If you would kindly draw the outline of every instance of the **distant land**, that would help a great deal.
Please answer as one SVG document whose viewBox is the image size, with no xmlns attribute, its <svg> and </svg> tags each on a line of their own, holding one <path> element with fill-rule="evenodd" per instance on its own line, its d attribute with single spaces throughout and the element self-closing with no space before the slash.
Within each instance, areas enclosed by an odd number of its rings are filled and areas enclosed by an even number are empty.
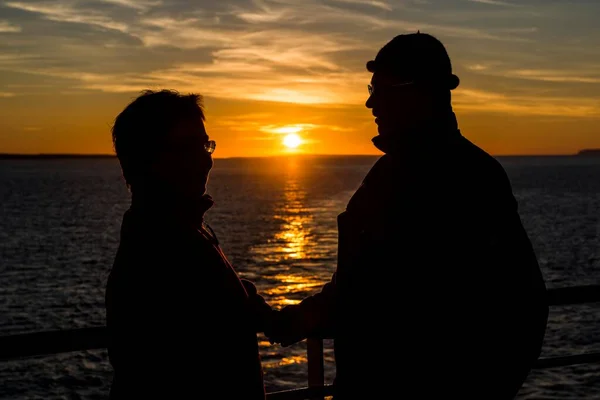
<svg viewBox="0 0 600 400">
<path fill-rule="evenodd" d="M 46 154 L 28 154 L 6 153 L 0 153 L 0 159 L 61 159 L 84 158 L 114 158 L 116 155 L 104 154 L 53 154 L 54 153 Z"/>
<path fill-rule="evenodd" d="M 599 157 L 600 155 L 600 149 L 582 149 L 584 150 L 580 150 L 577 154 L 577 156 L 588 156 Z"/>
</svg>

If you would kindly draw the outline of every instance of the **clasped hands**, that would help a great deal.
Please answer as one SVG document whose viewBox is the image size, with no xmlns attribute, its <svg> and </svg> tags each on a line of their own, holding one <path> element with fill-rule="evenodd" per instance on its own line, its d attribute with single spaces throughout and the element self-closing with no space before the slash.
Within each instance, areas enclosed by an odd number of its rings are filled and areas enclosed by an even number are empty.
<svg viewBox="0 0 600 400">
<path fill-rule="evenodd" d="M 269 340 L 271 344 L 279 344 L 285 347 L 302 340 L 297 329 L 297 321 L 294 321 L 293 315 L 282 310 L 273 310 L 271 306 L 266 302 L 263 296 L 259 295 L 255 286 L 252 282 L 245 279 L 241 279 L 244 286 L 249 297 L 248 299 L 252 321 L 254 328 L 257 333 L 264 333 L 265 337 Z"/>
</svg>

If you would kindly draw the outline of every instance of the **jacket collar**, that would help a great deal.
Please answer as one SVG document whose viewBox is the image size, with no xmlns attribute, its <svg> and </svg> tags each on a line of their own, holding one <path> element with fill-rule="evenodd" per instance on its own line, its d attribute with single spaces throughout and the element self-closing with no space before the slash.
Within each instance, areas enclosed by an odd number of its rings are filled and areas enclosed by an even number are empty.
<svg viewBox="0 0 600 400">
<path fill-rule="evenodd" d="M 399 132 L 395 135 L 385 136 L 378 135 L 372 139 L 373 145 L 386 154 L 397 155 L 410 158 L 419 153 L 443 151 L 449 143 L 458 137 L 462 136 L 458 126 L 457 118 L 454 112 L 450 111 L 447 115 L 443 115 L 417 127 L 411 131 L 403 132 Z M 405 139 L 410 137 L 416 139 L 411 144 L 407 143 Z"/>
<path fill-rule="evenodd" d="M 163 192 L 133 192 L 132 199 L 131 211 L 137 215 L 156 223 L 163 223 L 190 226 L 197 229 L 203 226 L 205 213 L 215 204 L 209 195 L 204 195 L 200 199 L 193 201 L 175 198 Z"/>
</svg>

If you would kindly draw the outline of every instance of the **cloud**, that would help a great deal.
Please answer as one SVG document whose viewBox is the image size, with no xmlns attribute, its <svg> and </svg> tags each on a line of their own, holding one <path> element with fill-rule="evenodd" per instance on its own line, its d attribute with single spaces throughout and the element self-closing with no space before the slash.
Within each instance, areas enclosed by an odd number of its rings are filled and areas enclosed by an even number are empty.
<svg viewBox="0 0 600 400">
<path fill-rule="evenodd" d="M 508 95 L 500 93 L 482 90 L 467 89 L 457 90 L 453 98 L 453 102 L 457 110 L 475 112 L 486 112 L 503 113 L 509 115 L 515 115 L 558 116 L 582 118 L 595 118 L 600 117 L 600 99 L 596 98 L 585 98 L 538 96 Z"/>
<path fill-rule="evenodd" d="M 567 70 L 546 70 L 524 69 L 517 70 L 510 70 L 505 72 L 502 76 L 551 82 L 585 83 L 600 83 L 600 76 L 597 71 L 594 76 L 589 76 L 573 75 L 573 73 Z"/>
<path fill-rule="evenodd" d="M 296 134 L 302 132 L 313 130 L 318 127 L 318 125 L 312 124 L 294 124 L 290 125 L 268 125 L 260 127 L 260 131 L 268 133 L 277 134 L 281 135 L 284 134 L 292 134 L 292 133 Z"/>
<path fill-rule="evenodd" d="M 74 88 L 119 93 L 136 93 L 146 88 L 153 89 L 171 88 L 176 90 L 199 92 L 206 96 L 225 99 L 234 99 L 257 100 L 304 104 L 350 104 L 364 102 L 365 96 L 352 90 L 367 78 L 363 75 L 349 72 L 319 72 L 311 76 L 290 73 L 284 74 L 255 74 L 256 71 L 247 71 L 242 74 L 233 74 L 226 70 L 222 70 L 216 75 L 209 77 L 194 72 L 204 70 L 208 66 L 202 64 L 198 65 L 182 65 L 167 69 L 152 71 L 148 73 L 132 73 L 118 74 L 81 72 L 75 75 L 67 69 L 55 68 L 37 68 L 26 69 L 21 72 L 58 78 L 69 78 L 75 80 Z"/>
<path fill-rule="evenodd" d="M 16 93 L 8 92 L 4 92 L 0 91 L 0 98 L 5 98 L 12 97 L 16 96 Z"/>
<path fill-rule="evenodd" d="M 411 20 L 388 14 L 389 18 L 373 15 L 355 10 L 332 6 L 313 0 L 274 0 L 270 2 L 264 1 L 254 2 L 252 7 L 232 6 L 232 15 L 248 23 L 275 24 L 282 24 L 286 23 L 298 26 L 312 25 L 321 26 L 325 24 L 334 27 L 339 24 L 355 26 L 368 32 L 385 30 L 392 32 L 414 32 L 418 30 L 432 32 L 442 36 L 466 38 L 474 40 L 515 41 L 527 41 L 531 39 L 512 36 L 508 37 L 504 34 L 494 34 L 492 30 L 486 30 L 460 25 L 435 24 L 418 19 Z M 358 3 L 365 4 L 369 2 L 358 0 L 338 0 L 337 3 Z M 516 31 L 512 33 L 524 33 Z"/>
<path fill-rule="evenodd" d="M 225 127 L 232 131 L 243 132 L 250 132 L 255 133 L 260 131 L 261 127 L 265 125 L 267 121 L 271 121 L 278 116 L 273 113 L 249 113 L 245 114 L 228 116 L 227 118 L 217 118 L 214 123 L 217 126 Z"/>
<path fill-rule="evenodd" d="M 0 69 L 18 74 L 32 74 L 60 79 L 60 90 L 67 92 L 94 91 L 117 93 L 137 93 L 143 89 L 171 88 L 183 91 L 196 91 L 215 98 L 270 101 L 305 104 L 362 105 L 367 98 L 366 85 L 370 76 L 364 69 L 364 63 L 382 44 L 398 33 L 422 31 L 434 33 L 457 50 L 451 57 L 464 63 L 467 74 L 556 83 L 598 83 L 600 76 L 592 71 L 571 71 L 556 64 L 551 71 L 539 68 L 544 30 L 533 25 L 530 17 L 517 22 L 507 17 L 486 26 L 474 17 L 458 24 L 451 16 L 466 15 L 473 11 L 464 0 L 447 2 L 352 0 L 239 0 L 233 2 L 198 2 L 185 5 L 155 0 L 72 0 L 68 2 L 9 1 L 3 6 L 32 14 L 22 21 L 0 22 L 0 31 L 10 29 L 17 33 L 0 46 Z M 472 111 L 485 108 L 469 88 L 461 85 L 467 92 L 457 98 Z M 50 29 L 49 39 L 28 36 L 29 28 Z M 517 112 L 541 112 L 523 100 Z M 515 5 L 504 1 L 480 0 L 476 2 L 499 6 Z M 505 7 L 497 12 L 518 17 L 523 15 Z M 493 104 L 505 110 L 503 97 L 494 97 Z M 582 102 L 576 112 L 586 115 L 588 102 Z M 19 89 L 9 89 L 0 81 L 0 90 L 17 94 Z M 488 91 L 493 88 L 496 80 L 489 80 Z M 563 105 L 554 98 L 548 105 Z M 429 11 L 438 11 L 437 18 L 430 17 Z M 589 52 L 578 57 L 593 57 L 595 53 Z"/>
<path fill-rule="evenodd" d="M 510 7 L 518 7 L 521 5 L 506 2 L 498 0 L 467 0 L 471 2 L 478 3 L 492 5 Z"/>
<path fill-rule="evenodd" d="M 40 14 L 46 19 L 61 22 L 66 22 L 90 25 L 112 30 L 123 32 L 128 32 L 127 24 L 114 21 L 114 20 L 100 11 L 85 9 L 78 9 L 66 3 L 36 3 L 14 2 L 10 1 L 3 3 L 5 7 L 13 8 L 34 13 Z"/>
<path fill-rule="evenodd" d="M 496 29 L 495 32 L 510 33 L 526 33 L 524 34 L 531 33 L 536 33 L 540 30 L 536 27 L 514 27 L 512 28 L 504 28 Z"/>
<path fill-rule="evenodd" d="M 346 132 L 353 131 L 353 128 L 347 128 L 335 125 L 326 124 L 304 123 L 298 124 L 273 124 L 261 125 L 258 129 L 259 131 L 276 135 L 282 135 L 304 133 L 310 132 L 316 130 L 322 130 L 340 132 Z"/>
<path fill-rule="evenodd" d="M 228 48 L 219 50 L 213 53 L 215 60 L 243 62 L 261 65 L 269 65 L 291 67 L 298 69 L 307 69 L 314 68 L 324 70 L 340 70 L 341 68 L 333 59 L 334 53 L 364 49 L 364 45 L 355 40 L 331 34 L 326 36 L 312 33 L 305 33 L 300 35 L 297 31 L 287 30 L 267 30 L 239 36 L 237 42 Z"/>
<path fill-rule="evenodd" d="M 19 26 L 12 23 L 8 21 L 4 21 L 0 20 L 0 33 L 14 33 L 21 32 L 22 28 Z"/>
<path fill-rule="evenodd" d="M 232 6 L 229 14 L 242 21 L 253 25 L 264 24 L 294 26 L 300 27 L 328 25 L 333 31 L 343 24 L 350 24 L 367 29 L 378 29 L 387 23 L 380 17 L 355 10 L 330 5 L 314 0 L 293 0 L 281 1 L 273 0 L 269 2 L 255 2 L 251 5 L 242 5 Z"/>
<path fill-rule="evenodd" d="M 22 88 L 52 88 L 53 86 L 54 85 L 46 84 L 7 84 L 6 87 L 9 88 L 21 89 Z"/>
<path fill-rule="evenodd" d="M 388 11 L 392 11 L 393 9 L 391 5 L 384 1 L 368 0 L 333 0 L 333 1 L 341 3 L 354 4 L 365 5 L 370 6 L 384 10 Z"/>
<path fill-rule="evenodd" d="M 25 61 L 34 60 L 39 58 L 33 55 L 21 54 L 0 54 L 0 67 L 16 65 L 17 66 L 21 65 Z"/>
<path fill-rule="evenodd" d="M 466 68 L 473 71 L 485 71 L 489 69 L 490 67 L 489 65 L 481 64 L 473 64 L 471 65 L 467 65 Z"/>
<path fill-rule="evenodd" d="M 145 70 L 103 71 L 94 64 L 76 68 L 67 66 L 63 63 L 28 64 L 23 56 L 0 57 L 0 68 L 11 66 L 20 72 L 73 80 L 72 88 L 110 92 L 138 92 L 145 88 L 170 87 L 181 90 L 198 91 L 208 96 L 220 98 L 275 101 L 309 104 L 345 104 L 364 101 L 364 95 L 356 96 L 352 89 L 368 79 L 366 71 L 354 72 L 353 65 L 343 65 L 344 57 L 340 54 L 366 50 L 366 44 L 360 40 L 333 33 L 325 35 L 314 32 L 301 32 L 292 29 L 278 28 L 250 30 L 199 28 L 199 19 L 176 20 L 169 17 L 147 17 L 140 19 L 137 27 L 131 27 L 129 31 L 141 38 L 145 46 L 164 51 L 161 47 L 187 48 L 205 53 L 207 61 L 180 62 L 175 59 L 153 68 L 146 65 Z M 110 55 L 112 51 L 118 55 L 118 48 L 105 49 L 64 42 L 61 47 L 68 46 L 73 54 L 79 54 L 83 61 L 95 56 L 90 51 Z M 102 65 L 110 68 L 111 64 L 101 58 Z M 120 65 L 118 59 L 113 69 Z"/>
<path fill-rule="evenodd" d="M 85 88 L 107 91 L 128 92 L 135 88 L 139 89 L 142 82 L 149 87 L 171 87 L 182 90 L 198 91 L 208 96 L 226 99 L 239 99 L 272 101 L 305 104 L 346 104 L 364 100 L 364 95 L 359 99 L 351 90 L 353 81 L 358 80 L 348 74 L 343 73 L 339 74 L 333 73 L 315 76 L 310 79 L 300 75 L 274 75 L 258 78 L 248 79 L 242 76 L 228 76 L 224 74 L 208 78 L 183 72 L 180 68 L 171 71 L 167 70 L 153 72 L 147 75 L 137 76 L 114 77 L 110 76 L 103 77 L 97 76 L 84 78 L 81 86 Z"/>
<path fill-rule="evenodd" d="M 157 1 L 149 0 L 102 0 L 103 2 L 137 10 L 146 11 L 154 7 L 160 6 L 163 2 L 156 0 Z"/>
<path fill-rule="evenodd" d="M 493 76 L 516 79 L 522 79 L 536 81 L 560 83 L 584 83 L 593 84 L 600 83 L 600 75 L 598 67 L 583 68 L 581 67 L 571 67 L 567 66 L 563 69 L 556 69 L 552 70 L 546 69 L 515 69 L 507 68 L 500 63 L 491 63 L 474 64 L 466 65 L 467 69 L 478 73 Z"/>
<path fill-rule="evenodd" d="M 305 132 L 309 137 L 314 131 L 329 132 L 349 132 L 357 130 L 355 123 L 350 127 L 346 127 L 322 122 L 323 115 L 311 115 L 308 120 L 312 122 L 285 124 L 273 124 L 273 122 L 279 119 L 281 115 L 274 113 L 248 113 L 246 114 L 228 116 L 227 118 L 217 118 L 210 124 L 232 131 L 250 133 L 240 137 L 249 140 L 274 140 L 280 135 L 292 133 L 304 134 Z M 255 134 L 261 132 L 268 135 L 256 136 Z M 307 121 L 306 117 L 302 117 L 303 121 Z"/>
<path fill-rule="evenodd" d="M 282 84 L 279 79 L 289 79 L 289 77 L 266 79 L 254 85 L 243 80 L 224 76 L 216 79 L 205 80 L 201 77 L 179 73 L 169 76 L 163 72 L 146 75 L 113 76 L 98 74 L 84 74 L 80 76 L 80 89 L 99 90 L 109 92 L 138 92 L 143 88 L 159 89 L 166 87 L 186 91 L 195 91 L 207 96 L 226 99 L 234 97 L 250 100 L 264 100 L 305 104 L 343 104 L 354 105 L 363 104 L 366 96 L 354 86 L 340 86 L 338 91 L 328 91 L 326 96 L 317 89 L 322 85 L 307 88 L 301 87 L 284 91 L 279 88 Z M 540 96 L 531 90 L 529 95 L 511 95 L 497 92 L 467 88 L 456 89 L 453 98 L 453 102 L 457 110 L 471 112 L 486 112 L 503 113 L 511 115 L 561 116 L 570 117 L 600 117 L 600 99 L 592 97 L 580 97 Z M 252 131 L 261 131 L 267 133 L 289 133 L 289 129 L 309 131 L 316 129 L 341 130 L 345 128 L 314 123 L 287 125 L 264 124 L 274 115 L 266 113 L 240 116 L 219 123 L 235 130 Z M 67 73 L 55 71 L 52 75 L 62 78 Z M 327 76 L 322 79 L 329 82 L 333 77 Z"/>
<path fill-rule="evenodd" d="M 233 29 L 221 28 L 217 22 L 211 18 L 200 18 L 196 17 L 192 18 L 178 19 L 167 16 L 160 17 L 150 17 L 141 19 L 138 25 L 134 26 L 130 31 L 142 41 L 144 45 L 150 47 L 165 46 L 183 49 L 217 48 L 228 46 L 235 42 L 236 38 L 240 33 Z"/>
</svg>

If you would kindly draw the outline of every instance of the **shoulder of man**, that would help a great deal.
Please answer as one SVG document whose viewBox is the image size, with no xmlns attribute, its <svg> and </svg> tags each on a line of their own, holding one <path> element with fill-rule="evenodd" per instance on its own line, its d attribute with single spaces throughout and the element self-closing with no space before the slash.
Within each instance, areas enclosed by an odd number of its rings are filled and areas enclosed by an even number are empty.
<svg viewBox="0 0 600 400">
<path fill-rule="evenodd" d="M 347 206 L 346 210 L 351 211 L 357 211 L 371 203 L 374 196 L 389 182 L 390 174 L 393 174 L 393 163 L 391 157 L 388 155 L 383 155 L 376 161 L 363 179 L 360 185 L 350 199 Z"/>
</svg>

